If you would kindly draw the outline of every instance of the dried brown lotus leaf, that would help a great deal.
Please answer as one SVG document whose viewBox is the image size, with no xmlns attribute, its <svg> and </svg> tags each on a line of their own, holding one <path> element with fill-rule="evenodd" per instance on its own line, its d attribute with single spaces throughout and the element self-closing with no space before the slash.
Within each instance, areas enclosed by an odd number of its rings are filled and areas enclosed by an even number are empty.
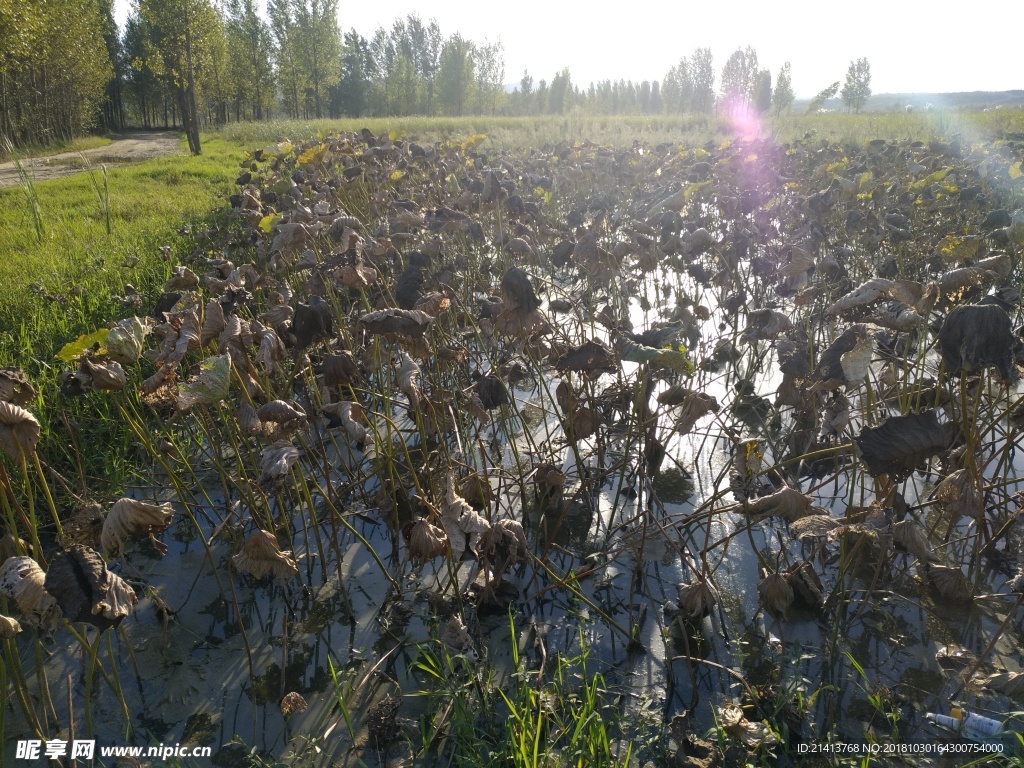
<svg viewBox="0 0 1024 768">
<path fill-rule="evenodd" d="M 1005 310 L 995 305 L 963 305 L 955 308 L 945 318 L 938 335 L 938 347 L 944 367 L 952 374 L 977 372 L 990 366 L 995 367 L 1004 381 L 1011 381 L 1015 378 L 1013 366 L 1013 350 L 1017 340 L 1012 329 L 1012 321 Z"/>
<path fill-rule="evenodd" d="M 6 639 L 11 638 L 22 631 L 20 623 L 15 619 L 0 614 L 0 639 Z"/>
<path fill-rule="evenodd" d="M 893 525 L 892 533 L 894 546 L 906 551 L 925 563 L 938 560 L 932 551 L 925 532 L 918 524 L 911 520 L 903 520 Z"/>
<path fill-rule="evenodd" d="M 444 530 L 425 519 L 422 518 L 408 522 L 401 530 L 407 544 L 410 558 L 414 562 L 420 563 L 426 562 L 444 554 L 448 551 L 449 545 L 448 537 Z"/>
<path fill-rule="evenodd" d="M 104 552 L 112 558 L 120 555 L 124 542 L 160 533 L 169 526 L 174 513 L 170 503 L 152 504 L 129 498 L 121 498 L 112 505 L 104 520 L 101 535 L 101 544 Z"/>
<path fill-rule="evenodd" d="M 551 327 L 544 315 L 538 307 L 526 313 L 518 307 L 505 307 L 494 321 L 494 331 L 501 335 L 515 338 L 524 339 L 542 335 L 551 332 Z"/>
<path fill-rule="evenodd" d="M 100 554 L 91 548 L 80 545 L 76 545 L 54 556 L 46 575 L 45 584 L 46 591 L 56 599 L 65 618 L 70 622 L 83 622 L 92 624 L 102 630 L 116 626 L 131 613 L 138 599 L 133 589 L 122 578 L 108 570 Z"/>
<path fill-rule="evenodd" d="M 368 313 L 359 318 L 359 325 L 363 327 L 367 333 L 382 335 L 392 334 L 405 337 L 416 338 L 423 336 L 433 322 L 435 318 L 422 311 L 391 308 Z"/>
<path fill-rule="evenodd" d="M 481 561 L 485 566 L 497 573 L 502 573 L 512 564 L 526 562 L 528 553 L 528 545 L 523 525 L 516 520 L 505 518 L 496 522 L 486 531 L 482 534 L 479 544 L 480 548 L 479 553 Z"/>
<path fill-rule="evenodd" d="M 360 259 L 356 264 L 343 266 L 340 273 L 341 281 L 344 286 L 350 290 L 362 290 L 374 284 L 379 278 L 379 274 L 373 266 Z"/>
<path fill-rule="evenodd" d="M 274 423 L 282 432 L 291 432 L 305 427 L 307 423 L 307 415 L 302 407 L 294 401 L 274 400 L 261 406 L 257 411 L 257 416 L 262 423 Z"/>
<path fill-rule="evenodd" d="M 959 567 L 950 567 L 938 565 L 931 565 L 928 569 L 928 578 L 942 599 L 955 603 L 963 603 L 972 601 L 974 596 L 974 589 L 963 572 Z"/>
<path fill-rule="evenodd" d="M 236 420 L 243 434 L 250 435 L 255 435 L 261 432 L 263 426 L 258 416 L 255 408 L 247 402 L 243 402 L 236 411 Z"/>
<path fill-rule="evenodd" d="M 481 425 L 485 426 L 489 424 L 491 420 L 491 416 L 484 406 L 479 393 L 473 392 L 470 397 L 468 408 L 471 415 L 479 421 Z"/>
<path fill-rule="evenodd" d="M 490 503 L 494 497 L 494 492 L 486 477 L 478 473 L 473 473 L 462 480 L 460 484 L 460 493 L 466 500 L 476 507 L 483 507 Z"/>
<path fill-rule="evenodd" d="M 967 469 L 960 469 L 951 473 L 936 486 L 934 495 L 941 505 L 943 510 L 957 518 L 964 516 L 978 519 L 984 508 L 984 498 L 972 473 Z"/>
<path fill-rule="evenodd" d="M 271 575 L 276 579 L 286 580 L 298 574 L 298 567 L 290 551 L 282 551 L 273 533 L 265 530 L 258 530 L 246 539 L 240 551 L 232 557 L 232 563 L 237 570 L 259 580 Z"/>
<path fill-rule="evenodd" d="M 286 325 L 292 320 L 295 312 L 294 308 L 287 304 L 279 304 L 269 308 L 269 309 L 258 316 L 260 320 L 272 329 L 277 330 Z"/>
<path fill-rule="evenodd" d="M 911 307 L 901 302 L 893 300 L 883 302 L 877 305 L 871 313 L 864 318 L 868 322 L 893 330 L 909 334 L 923 325 L 927 321 Z"/>
<path fill-rule="evenodd" d="M 417 363 L 408 355 L 404 352 L 400 352 L 401 364 L 396 373 L 399 390 L 408 397 L 410 405 L 414 408 L 418 407 L 423 399 L 423 394 L 419 386 L 421 371 Z"/>
<path fill-rule="evenodd" d="M 222 304 L 216 299 L 211 299 L 208 303 L 205 309 L 203 322 L 200 337 L 200 344 L 204 347 L 211 341 L 217 339 L 224 330 L 226 322 Z"/>
<path fill-rule="evenodd" d="M 443 294 L 438 292 L 433 292 L 424 296 L 417 301 L 413 309 L 415 311 L 419 311 L 436 318 L 448 310 L 451 304 L 451 300 Z"/>
<path fill-rule="evenodd" d="M 747 342 L 772 339 L 793 327 L 792 322 L 784 313 L 770 309 L 759 309 L 747 313 L 747 326 L 740 337 L 740 342 Z"/>
<path fill-rule="evenodd" d="M 453 558 L 456 562 L 460 561 L 467 549 L 473 553 L 477 553 L 477 545 L 481 534 L 490 528 L 490 524 L 462 497 L 456 491 L 454 473 L 448 472 L 446 482 L 446 492 L 439 507 L 441 521 L 449 540 Z"/>
<path fill-rule="evenodd" d="M 339 421 L 353 444 L 363 445 L 368 437 L 367 422 L 364 410 L 360 403 L 348 401 L 322 405 L 320 411 L 329 414 Z"/>
<path fill-rule="evenodd" d="M 287 353 L 283 342 L 275 331 L 271 329 L 265 329 L 261 334 L 259 349 L 257 353 L 257 359 L 266 374 L 271 374 L 276 368 L 281 363 L 286 359 Z"/>
<path fill-rule="evenodd" d="M 810 564 L 805 562 L 794 566 L 784 574 L 788 584 L 793 588 L 795 601 L 798 604 L 802 604 L 805 608 L 813 610 L 820 610 L 824 604 L 823 586 L 817 573 Z"/>
<path fill-rule="evenodd" d="M 618 368 L 617 362 L 609 349 L 599 342 L 594 340 L 589 340 L 580 346 L 568 351 L 559 358 L 555 365 L 556 370 L 563 372 L 569 371 L 590 373 L 599 372 L 615 372 Z"/>
<path fill-rule="evenodd" d="M 745 509 L 749 514 L 772 515 L 791 521 L 796 521 L 811 514 L 810 509 L 812 502 L 812 497 L 788 486 L 784 486 L 770 495 L 760 497 L 749 502 Z"/>
<path fill-rule="evenodd" d="M 19 462 L 23 456 L 28 456 L 34 452 L 40 437 L 40 426 L 34 415 L 25 409 L 10 402 L 0 402 L 0 450 L 14 461 Z"/>
<path fill-rule="evenodd" d="M 288 440 L 279 440 L 264 449 L 261 454 L 259 484 L 264 487 L 275 488 L 279 486 L 287 476 L 291 468 L 298 460 L 300 451 Z"/>
<path fill-rule="evenodd" d="M 187 267 L 183 266 L 178 266 L 173 269 L 171 277 L 165 282 L 163 290 L 166 292 L 177 291 L 187 291 L 198 287 L 200 282 L 198 276 Z"/>
<path fill-rule="evenodd" d="M 772 573 L 761 579 L 757 585 L 760 603 L 769 612 L 776 615 L 785 615 L 788 610 L 794 602 L 794 590 L 785 577 L 779 573 Z"/>
<path fill-rule="evenodd" d="M 22 619 L 25 625 L 45 636 L 51 635 L 60 625 L 62 614 L 55 598 L 45 590 L 45 573 L 32 558 L 25 556 L 9 557 L 0 567 L 0 593 L 15 601 L 22 613 Z"/>
<path fill-rule="evenodd" d="M 8 402 L 21 407 L 26 406 L 36 398 L 36 391 L 24 372 L 19 368 L 8 368 L 0 368 L 0 402 Z"/>
<path fill-rule="evenodd" d="M 80 367 L 83 372 L 87 373 L 92 387 L 97 390 L 111 392 L 123 391 L 127 383 L 127 375 L 119 363 L 113 360 L 105 362 L 94 362 L 87 358 L 81 358 Z"/>
<path fill-rule="evenodd" d="M 344 350 L 336 354 L 328 354 L 323 357 L 323 373 L 324 383 L 329 387 L 342 387 L 351 385 L 359 375 L 359 368 L 354 356 L 351 352 Z"/>
<path fill-rule="evenodd" d="M 689 620 L 699 620 L 710 614 L 712 610 L 719 602 L 718 591 L 707 578 L 699 577 L 695 582 L 678 585 L 678 594 L 679 608 L 682 618 Z"/>
<path fill-rule="evenodd" d="M 881 277 L 874 277 L 843 296 L 829 307 L 826 311 L 826 316 L 833 317 L 851 310 L 865 307 L 881 299 L 890 297 L 893 290 L 894 281 Z"/>
<path fill-rule="evenodd" d="M 950 442 L 946 432 L 938 422 L 936 410 L 927 410 L 919 413 L 891 417 L 877 427 L 865 427 L 855 439 L 861 458 L 872 476 L 887 474 L 897 476 L 911 472 L 919 464 L 927 459 L 944 451 Z"/>
<path fill-rule="evenodd" d="M 601 425 L 601 419 L 599 414 L 593 409 L 586 407 L 581 407 L 573 413 L 571 421 L 571 436 L 575 439 L 579 440 L 588 438 L 597 433 Z"/>
<path fill-rule="evenodd" d="M 473 648 L 473 640 L 461 618 L 457 615 L 453 615 L 446 623 L 440 636 L 440 642 L 450 651 L 457 654 L 464 653 L 475 655 Z"/>
<path fill-rule="evenodd" d="M 688 434 L 700 419 L 709 413 L 718 413 L 720 407 L 715 397 L 701 392 L 690 392 L 685 398 L 674 426 L 675 431 L 682 435 Z"/>
<path fill-rule="evenodd" d="M 874 338 L 868 335 L 857 340 L 853 348 L 842 353 L 839 358 L 840 368 L 847 383 L 851 385 L 859 384 L 867 376 L 874 351 Z"/>
<path fill-rule="evenodd" d="M 794 521 L 790 527 L 791 534 L 798 539 L 823 538 L 832 538 L 836 529 L 842 527 L 842 523 L 826 515 L 812 514 Z"/>
</svg>

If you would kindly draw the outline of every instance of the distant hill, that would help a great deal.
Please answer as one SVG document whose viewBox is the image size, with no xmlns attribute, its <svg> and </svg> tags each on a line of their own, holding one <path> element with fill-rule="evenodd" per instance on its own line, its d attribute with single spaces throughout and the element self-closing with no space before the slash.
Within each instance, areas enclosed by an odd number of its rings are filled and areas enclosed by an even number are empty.
<svg viewBox="0 0 1024 768">
<path fill-rule="evenodd" d="M 1011 90 L 994 92 L 984 91 L 944 93 L 891 93 L 875 94 L 871 96 L 865 108 L 866 111 L 887 111 L 902 110 L 909 106 L 916 110 L 923 110 L 929 108 L 949 108 L 971 110 L 981 110 L 999 107 L 1008 108 L 1024 108 L 1024 90 Z M 826 102 L 825 108 L 836 111 L 843 111 L 846 107 L 839 97 Z M 799 114 L 806 109 L 809 99 L 797 99 L 793 106 L 793 112 Z"/>
</svg>

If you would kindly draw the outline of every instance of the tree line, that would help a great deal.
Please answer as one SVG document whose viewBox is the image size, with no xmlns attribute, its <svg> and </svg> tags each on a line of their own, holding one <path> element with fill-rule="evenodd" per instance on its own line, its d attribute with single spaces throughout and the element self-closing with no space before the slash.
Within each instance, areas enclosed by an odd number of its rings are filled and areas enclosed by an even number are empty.
<svg viewBox="0 0 1024 768">
<path fill-rule="evenodd" d="M 95 126 L 114 131 L 127 126 L 183 128 L 194 153 L 200 150 L 199 129 L 232 122 L 287 117 L 299 119 L 378 116 L 563 114 L 575 110 L 593 114 L 782 113 L 791 109 L 794 99 L 789 62 L 781 66 L 774 80 L 750 46 L 732 52 L 717 75 L 710 48 L 698 48 L 674 65 L 659 81 L 606 80 L 580 87 L 565 67 L 546 81 L 524 72 L 516 87 L 507 89 L 502 42 L 469 40 L 458 33 L 444 34 L 435 20 L 425 22 L 415 13 L 365 37 L 353 28 L 343 33 L 338 23 L 338 0 L 268 0 L 265 16 L 253 0 L 137 0 L 122 30 L 113 21 L 113 0 L 0 0 L 0 133 L 16 145 L 64 140 Z M 861 109 L 870 94 L 870 68 L 865 58 L 851 63 L 842 97 L 850 109 Z"/>
</svg>

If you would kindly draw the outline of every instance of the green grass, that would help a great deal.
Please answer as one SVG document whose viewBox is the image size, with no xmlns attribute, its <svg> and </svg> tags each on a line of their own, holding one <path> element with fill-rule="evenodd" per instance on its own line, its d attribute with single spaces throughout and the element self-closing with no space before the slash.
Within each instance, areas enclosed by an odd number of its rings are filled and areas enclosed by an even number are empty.
<svg viewBox="0 0 1024 768">
<path fill-rule="evenodd" d="M 161 245 L 182 247 L 178 231 L 186 222 L 198 222 L 227 203 L 241 150 L 220 139 L 211 138 L 202 157 L 181 156 L 157 158 L 108 170 L 111 235 L 107 235 L 105 210 L 89 172 L 33 184 L 42 214 L 42 240 L 38 243 L 25 187 L 0 189 L 0 204 L 6 212 L 0 226 L 0 252 L 4 261 L 0 292 L 0 365 L 26 365 L 26 359 L 34 359 L 37 367 L 46 367 L 64 342 L 128 313 L 113 297 L 123 295 L 126 282 L 150 297 L 171 267 L 158 254 Z"/>
</svg>

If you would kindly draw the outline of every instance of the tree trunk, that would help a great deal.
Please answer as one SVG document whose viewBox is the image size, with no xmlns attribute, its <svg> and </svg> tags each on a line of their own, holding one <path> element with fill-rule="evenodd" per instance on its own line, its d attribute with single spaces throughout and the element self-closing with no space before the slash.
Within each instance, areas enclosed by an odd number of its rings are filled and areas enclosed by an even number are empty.
<svg viewBox="0 0 1024 768">
<path fill-rule="evenodd" d="M 179 89 L 182 101 L 182 118 L 190 150 L 193 155 L 201 155 L 201 150 L 195 89 L 194 72 L 192 58 L 192 44 L 191 31 L 186 27 L 186 67 L 187 81 L 183 92 Z"/>
</svg>

